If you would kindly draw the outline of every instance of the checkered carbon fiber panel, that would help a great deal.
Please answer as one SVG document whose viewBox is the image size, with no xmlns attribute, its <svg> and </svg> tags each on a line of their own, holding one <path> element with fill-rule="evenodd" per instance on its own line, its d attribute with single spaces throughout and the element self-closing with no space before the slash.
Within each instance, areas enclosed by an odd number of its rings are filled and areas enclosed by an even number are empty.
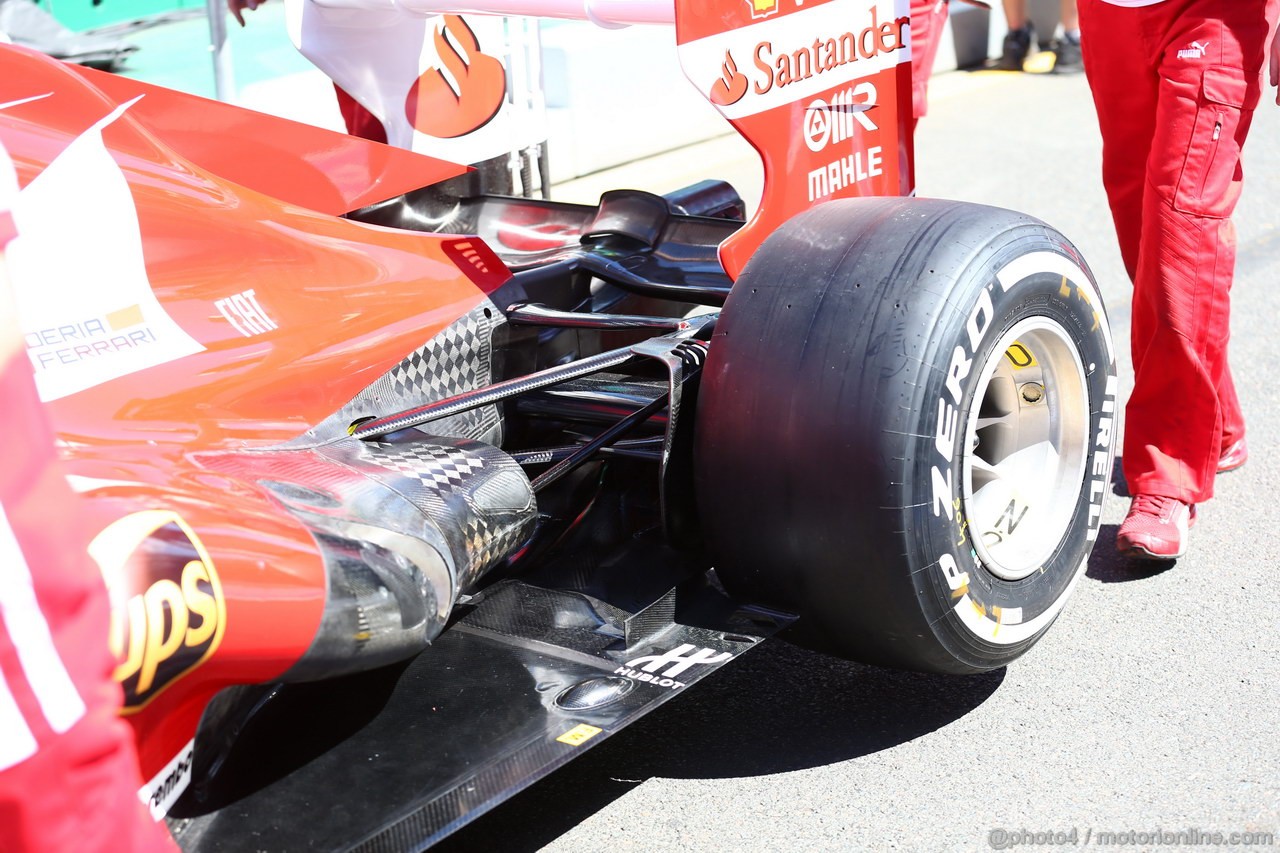
<svg viewBox="0 0 1280 853">
<path fill-rule="evenodd" d="M 471 474 L 484 468 L 486 463 L 481 457 L 455 447 L 421 444 L 407 445 L 379 444 L 369 445 L 376 450 L 368 455 L 370 459 L 381 466 L 418 479 L 426 485 L 450 491 L 462 486 Z"/>
<path fill-rule="evenodd" d="M 529 481 L 520 466 L 501 450 L 475 440 L 434 437 L 423 441 L 403 442 L 358 442 L 342 445 L 345 451 L 355 451 L 360 467 L 376 466 L 388 473 L 380 479 L 422 509 L 444 534 L 457 561 L 459 589 L 465 589 L 487 569 L 511 552 L 527 535 L 536 509 Z"/>
<path fill-rule="evenodd" d="M 355 398 L 321 423 L 285 446 L 314 446 L 347 436 L 350 424 L 357 419 L 391 414 L 491 384 L 493 368 L 493 334 L 505 322 L 493 303 L 486 299 L 406 357 L 390 371 L 360 392 Z M 501 443 L 501 424 L 497 407 L 490 405 L 432 422 L 429 427 L 432 434 L 469 438 L 496 444 Z"/>
</svg>

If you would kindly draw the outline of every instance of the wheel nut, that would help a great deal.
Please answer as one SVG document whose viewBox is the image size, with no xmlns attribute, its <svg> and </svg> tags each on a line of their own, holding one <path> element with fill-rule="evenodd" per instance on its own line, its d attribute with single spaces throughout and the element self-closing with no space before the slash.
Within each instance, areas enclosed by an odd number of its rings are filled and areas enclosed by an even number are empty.
<svg viewBox="0 0 1280 853">
<path fill-rule="evenodd" d="M 1044 394 L 1044 390 L 1043 386 L 1037 383 L 1027 383 L 1021 387 L 1021 395 L 1023 400 L 1029 404 L 1035 404 L 1040 402 L 1043 398 Z"/>
</svg>

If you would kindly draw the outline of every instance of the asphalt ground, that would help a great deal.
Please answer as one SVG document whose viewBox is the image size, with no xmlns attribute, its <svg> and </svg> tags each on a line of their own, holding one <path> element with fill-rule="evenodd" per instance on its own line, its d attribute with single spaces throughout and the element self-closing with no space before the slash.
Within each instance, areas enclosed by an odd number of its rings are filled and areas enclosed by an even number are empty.
<svg viewBox="0 0 1280 853">
<path fill-rule="evenodd" d="M 1115 531 L 1128 505 L 1119 482 L 1106 507 L 1098 546 L 1069 606 L 1041 644 L 1010 667 L 977 677 L 943 677 L 882 670 L 827 657 L 778 641 L 766 643 L 446 841 L 443 849 L 588 851 L 959 850 L 1118 846 L 1131 850 L 1194 849 L 1222 833 L 1269 833 L 1280 848 L 1280 545 L 1278 539 L 1280 393 L 1268 383 L 1280 370 L 1275 334 L 1280 308 L 1280 107 L 1263 100 L 1246 154 L 1246 187 L 1237 214 L 1239 253 L 1233 316 L 1232 358 L 1247 417 L 1252 456 L 1245 468 L 1219 478 L 1216 499 L 1202 506 L 1188 556 L 1172 564 L 1134 564 L 1113 553 Z M 919 193 L 1026 210 L 1054 225 L 1079 246 L 1101 286 L 1121 353 L 1122 392 L 1132 380 L 1127 358 L 1130 294 L 1098 177 L 1100 140 L 1084 77 L 983 72 L 936 77 L 931 112 L 918 133 Z M 759 174 L 739 141 L 728 138 L 558 188 L 559 197 L 590 200 L 598 189 L 631 185 L 663 192 L 702 177 L 726 177 L 758 197 Z"/>
</svg>

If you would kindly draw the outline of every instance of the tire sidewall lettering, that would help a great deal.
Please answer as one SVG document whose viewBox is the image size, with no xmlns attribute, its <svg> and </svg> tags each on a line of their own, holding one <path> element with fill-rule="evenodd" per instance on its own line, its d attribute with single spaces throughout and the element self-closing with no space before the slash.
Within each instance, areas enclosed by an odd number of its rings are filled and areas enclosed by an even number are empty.
<svg viewBox="0 0 1280 853">
<path fill-rule="evenodd" d="M 954 614 L 958 600 L 966 599 L 977 610 L 1000 619 L 1000 607 L 1016 606 L 1025 622 L 1059 607 L 1097 534 L 1110 473 L 1115 430 L 1116 376 L 1114 357 L 1095 284 L 1073 259 L 1055 252 L 1075 269 L 1071 278 L 1047 271 L 1033 272 L 1002 283 L 997 274 L 1029 251 L 1023 250 L 1008 257 L 970 300 L 962 324 L 953 325 L 955 347 L 940 347 L 939 362 L 945 378 L 932 389 L 924 407 L 930 419 L 926 438 L 916 446 L 930 463 L 923 479 L 929 491 L 923 515 L 935 553 L 922 603 L 971 642 L 988 642 Z M 967 412 L 980 403 L 976 397 L 983 368 L 995 356 L 994 344 L 1020 320 L 1041 315 L 1057 322 L 1070 337 L 1083 363 L 1090 418 L 1085 455 L 1085 475 L 1066 533 L 1040 571 L 1018 581 L 1005 581 L 984 568 L 970 538 L 981 533 L 971 530 L 962 498 L 962 444 L 966 439 Z M 952 349 L 944 359 L 940 350 Z"/>
</svg>

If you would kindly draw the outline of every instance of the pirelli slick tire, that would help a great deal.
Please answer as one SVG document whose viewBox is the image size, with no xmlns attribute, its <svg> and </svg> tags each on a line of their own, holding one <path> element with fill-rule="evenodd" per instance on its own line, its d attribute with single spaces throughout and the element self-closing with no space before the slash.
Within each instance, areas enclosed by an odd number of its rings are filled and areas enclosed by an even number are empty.
<svg viewBox="0 0 1280 853">
<path fill-rule="evenodd" d="M 1112 462 L 1117 386 L 1113 342 L 1095 281 L 1072 244 L 1044 223 L 1010 211 L 940 200 L 870 199 L 827 203 L 793 219 L 765 242 L 735 283 L 714 334 L 700 392 L 695 455 L 698 506 L 708 546 L 723 582 L 737 594 L 798 612 L 809 636 L 835 652 L 869 662 L 928 671 L 971 673 L 1006 665 L 1036 642 L 1059 614 L 1079 579 L 1096 536 Z"/>
</svg>

